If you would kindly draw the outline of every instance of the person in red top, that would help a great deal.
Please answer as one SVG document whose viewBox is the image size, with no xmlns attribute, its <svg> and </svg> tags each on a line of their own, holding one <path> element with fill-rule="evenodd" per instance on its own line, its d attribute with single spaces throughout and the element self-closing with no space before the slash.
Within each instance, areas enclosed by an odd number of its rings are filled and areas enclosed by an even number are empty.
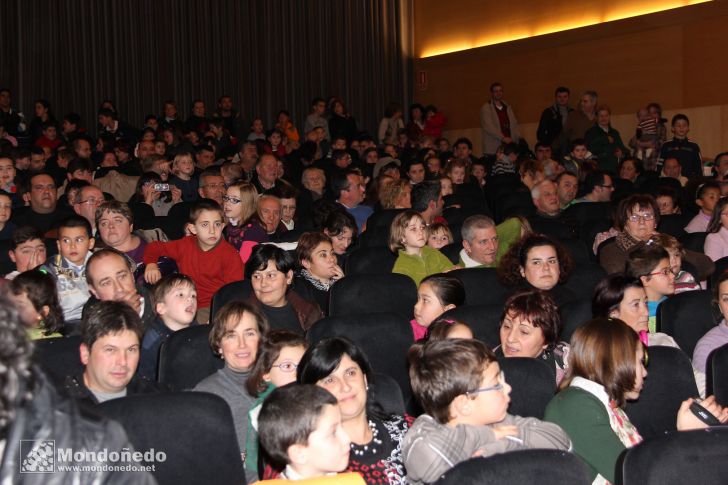
<svg viewBox="0 0 728 485">
<path fill-rule="evenodd" d="M 207 323 L 209 318 L 209 308 L 213 294 L 225 284 L 243 279 L 243 263 L 234 247 L 222 239 L 222 232 L 225 225 L 223 212 L 219 205 L 210 200 L 201 199 L 192 206 L 187 227 L 191 235 L 178 240 L 167 242 L 154 241 L 146 246 L 143 260 L 146 265 L 144 277 L 148 283 L 154 284 L 162 277 L 157 262 L 161 256 L 169 257 L 176 262 L 180 272 L 189 276 L 197 285 L 198 303 L 197 322 Z"/>
<path fill-rule="evenodd" d="M 53 122 L 47 121 L 42 124 L 42 136 L 38 138 L 35 142 L 35 146 L 41 147 L 41 148 L 45 147 L 49 148 L 53 151 L 57 150 L 63 143 L 58 137 L 56 125 Z"/>
</svg>

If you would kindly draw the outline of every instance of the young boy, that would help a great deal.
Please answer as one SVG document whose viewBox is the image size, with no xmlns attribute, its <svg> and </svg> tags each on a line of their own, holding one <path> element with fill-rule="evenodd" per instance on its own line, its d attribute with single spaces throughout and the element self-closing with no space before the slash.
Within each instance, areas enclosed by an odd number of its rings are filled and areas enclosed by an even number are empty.
<svg viewBox="0 0 728 485">
<path fill-rule="evenodd" d="M 711 182 L 700 185 L 696 193 L 696 203 L 700 209 L 699 213 L 693 218 L 685 228 L 685 231 L 689 233 L 700 232 L 706 232 L 713 213 L 713 210 L 721 196 L 721 192 L 720 185 L 714 182 Z"/>
<path fill-rule="evenodd" d="M 90 223 L 84 218 L 76 214 L 65 219 L 59 224 L 57 245 L 60 252 L 42 267 L 56 279 L 57 290 L 66 323 L 81 320 L 82 310 L 84 305 L 90 297 L 86 276 L 86 263 L 90 257 L 95 241 L 93 237 Z"/>
<path fill-rule="evenodd" d="M 13 233 L 16 228 L 15 224 L 9 221 L 12 210 L 12 199 L 10 194 L 4 191 L 0 190 L 0 240 L 7 240 L 11 239 Z"/>
<path fill-rule="evenodd" d="M 689 120 L 687 116 L 683 114 L 676 114 L 671 121 L 672 131 L 674 136 L 673 139 L 663 144 L 661 148 L 658 163 L 658 172 L 662 171 L 662 166 L 665 160 L 669 158 L 676 158 L 679 162 L 682 168 L 682 175 L 688 178 L 699 177 L 703 175 L 702 159 L 699 145 L 688 140 L 687 136 L 689 132 Z"/>
<path fill-rule="evenodd" d="M 298 480 L 331 475 L 346 469 L 349 461 L 350 441 L 341 424 L 341 416 L 336 398 L 326 390 L 316 385 L 299 385 L 293 384 L 275 389 L 264 402 L 259 417 L 259 428 L 261 444 L 276 465 L 286 467 L 279 478 L 290 480 Z"/>
<path fill-rule="evenodd" d="M 156 381 L 156 375 L 159 351 L 162 344 L 175 332 L 195 324 L 195 317 L 197 309 L 197 295 L 194 280 L 183 274 L 171 274 L 162 278 L 154 287 L 152 295 L 156 317 L 144 334 L 141 346 L 141 354 L 138 372 L 139 377 L 151 381 Z"/>
<path fill-rule="evenodd" d="M 579 176 L 582 172 L 583 165 L 593 162 L 593 154 L 588 151 L 587 145 L 585 139 L 575 139 L 572 143 L 569 155 L 565 156 L 562 163 L 566 171 L 570 172 Z"/>
<path fill-rule="evenodd" d="M 225 284 L 243 279 L 243 265 L 239 255 L 233 246 L 222 239 L 222 232 L 225 225 L 222 208 L 214 201 L 203 199 L 193 204 L 190 210 L 190 216 L 187 226 L 188 231 L 192 234 L 181 239 L 167 242 L 155 241 L 147 245 L 143 259 L 146 266 L 144 277 L 149 284 L 156 284 L 162 276 L 157 263 L 160 257 L 165 256 L 174 260 L 177 264 L 180 273 L 188 275 L 196 284 L 198 295 L 198 307 L 197 322 L 207 324 L 212 295 Z"/>
<path fill-rule="evenodd" d="M 42 232 L 33 226 L 21 226 L 14 231 L 10 240 L 10 248 L 8 252 L 9 258 L 16 265 L 16 270 L 5 275 L 5 279 L 11 280 L 20 273 L 33 269 L 45 263 L 47 254 Z"/>
<path fill-rule="evenodd" d="M 533 448 L 571 449 L 570 439 L 559 426 L 532 418 L 524 418 L 507 414 L 511 387 L 506 383 L 494 353 L 478 340 L 449 339 L 413 345 L 409 354 L 411 383 L 415 395 L 426 413 L 417 418 L 405 437 L 402 448 L 409 481 L 414 484 L 434 482 L 445 472 L 456 464 L 475 456 L 488 456 L 513 450 Z"/>
</svg>

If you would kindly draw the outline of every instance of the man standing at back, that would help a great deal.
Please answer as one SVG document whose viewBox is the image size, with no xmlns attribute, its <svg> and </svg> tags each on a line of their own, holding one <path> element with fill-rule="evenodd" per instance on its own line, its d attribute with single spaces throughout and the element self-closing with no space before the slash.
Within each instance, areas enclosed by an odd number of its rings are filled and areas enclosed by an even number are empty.
<svg viewBox="0 0 728 485">
<path fill-rule="evenodd" d="M 495 82 L 490 86 L 491 100 L 482 106 L 480 114 L 483 148 L 485 155 L 494 155 L 501 144 L 518 143 L 520 136 L 519 126 L 514 113 L 510 105 L 506 104 L 503 100 L 503 87 L 499 82 Z"/>
</svg>

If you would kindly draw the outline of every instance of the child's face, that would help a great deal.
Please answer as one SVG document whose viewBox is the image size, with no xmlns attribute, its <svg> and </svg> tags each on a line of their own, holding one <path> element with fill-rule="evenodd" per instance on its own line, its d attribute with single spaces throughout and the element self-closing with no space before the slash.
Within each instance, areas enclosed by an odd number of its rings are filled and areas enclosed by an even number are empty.
<svg viewBox="0 0 728 485">
<path fill-rule="evenodd" d="M 689 125 L 687 121 L 683 120 L 677 120 L 673 126 L 672 129 L 674 135 L 679 138 L 685 138 L 689 132 Z"/>
<path fill-rule="evenodd" d="M 252 127 L 254 132 L 257 133 L 262 133 L 264 129 L 262 120 L 258 119 L 257 119 L 253 121 Z"/>
<path fill-rule="evenodd" d="M 581 159 L 580 160 L 585 158 L 587 153 L 587 149 L 585 145 L 578 145 L 573 149 L 572 154 L 572 156 L 577 159 Z"/>
<path fill-rule="evenodd" d="M 477 164 L 472 166 L 472 175 L 481 182 L 485 177 L 485 167 L 482 165 Z"/>
<path fill-rule="evenodd" d="M 710 188 L 704 191 L 702 195 L 701 199 L 698 200 L 698 204 L 701 208 L 704 213 L 708 214 L 712 214 L 713 210 L 717 203 L 720 198 L 720 189 Z"/>
<path fill-rule="evenodd" d="M 78 266 L 84 264 L 87 253 L 94 247 L 94 238 L 90 237 L 85 228 L 79 227 L 61 227 L 58 232 L 58 248 L 61 255 L 70 262 Z"/>
<path fill-rule="evenodd" d="M 451 179 L 453 184 L 460 184 L 464 183 L 465 179 L 465 168 L 461 167 L 453 167 L 450 174 Z"/>
<path fill-rule="evenodd" d="M 49 127 L 44 130 L 43 129 L 43 134 L 47 139 L 51 140 L 55 140 L 57 137 L 57 129 L 54 127 Z"/>
<path fill-rule="evenodd" d="M 682 265 L 682 259 L 681 252 L 676 248 L 672 248 L 668 249 L 666 248 L 670 258 L 670 266 L 677 271 L 679 271 Z"/>
<path fill-rule="evenodd" d="M 343 471 L 349 464 L 350 440 L 343 428 L 341 422 L 341 415 L 337 406 L 327 405 L 323 407 L 315 429 L 309 435 L 306 447 L 306 461 L 305 466 L 307 478 Z"/>
<path fill-rule="evenodd" d="M 31 240 L 18 244 L 14 250 L 10 250 L 9 253 L 10 259 L 15 263 L 17 271 L 22 272 L 32 269 L 41 264 L 45 263 L 46 259 L 46 248 L 43 241 L 39 239 L 31 239 Z"/>
<path fill-rule="evenodd" d="M 440 179 L 441 189 L 441 193 L 443 197 L 448 195 L 452 195 L 453 193 L 452 182 L 450 179 Z"/>
<path fill-rule="evenodd" d="M 419 249 L 425 246 L 426 242 L 426 233 L 425 235 L 426 227 L 424 221 L 419 217 L 413 217 L 408 223 L 404 232 L 404 237 L 402 242 L 406 249 Z"/>
<path fill-rule="evenodd" d="M 162 141 L 156 141 L 155 144 L 155 153 L 161 156 L 164 156 L 166 152 L 166 142 Z"/>
<path fill-rule="evenodd" d="M 194 163 L 191 157 L 186 156 L 177 160 L 174 164 L 176 169 L 179 173 L 184 174 L 190 176 L 194 173 Z"/>
<path fill-rule="evenodd" d="M 432 287 L 429 283 L 422 283 L 419 288 L 417 301 L 414 307 L 414 315 L 416 322 L 425 327 L 429 327 L 435 319 L 451 308 L 454 308 L 454 305 L 443 305 Z"/>
<path fill-rule="evenodd" d="M 4 187 L 8 185 L 13 182 L 16 174 L 15 168 L 13 162 L 10 158 L 0 158 L 0 187 Z"/>
<path fill-rule="evenodd" d="M 448 235 L 444 230 L 441 229 L 429 235 L 427 244 L 431 247 L 435 249 L 440 249 L 445 246 L 451 243 L 450 237 Z"/>
<path fill-rule="evenodd" d="M 11 200 L 8 196 L 4 195 L 0 195 L 0 224 L 4 225 L 10 218 L 12 210 L 12 204 Z"/>
<path fill-rule="evenodd" d="M 194 319 L 197 311 L 197 293 L 195 287 L 187 283 L 180 283 L 171 289 L 156 306 L 156 311 L 162 318 L 165 323 L 183 327 L 189 326 Z"/>
<path fill-rule="evenodd" d="M 511 386 L 506 383 L 505 378 L 497 362 L 490 362 L 484 371 L 479 389 L 496 388 L 495 389 L 479 392 L 474 396 L 474 400 L 479 402 L 474 404 L 474 412 L 472 424 L 481 425 L 495 424 L 501 421 L 505 418 L 510 400 Z"/>
<path fill-rule="evenodd" d="M 271 383 L 277 387 L 280 387 L 295 381 L 297 376 L 296 371 L 299 363 L 305 351 L 304 346 L 285 346 L 280 351 L 278 358 L 274 361 L 269 373 L 263 375 L 264 380 Z"/>
<path fill-rule="evenodd" d="M 656 200 L 658 206 L 660 210 L 660 215 L 669 215 L 675 213 L 675 208 L 672 197 L 668 196 L 658 196 Z"/>
<path fill-rule="evenodd" d="M 672 268 L 669 259 L 662 259 L 659 263 L 651 272 L 653 274 L 642 278 L 643 284 L 650 300 L 654 301 L 664 296 L 668 296 L 674 294 L 675 290 L 675 275 L 667 270 Z M 667 274 L 662 273 L 667 271 Z"/>
<path fill-rule="evenodd" d="M 269 142 L 270 142 L 272 146 L 278 146 L 281 142 L 281 137 L 279 133 L 275 132 L 273 132 L 269 138 Z"/>
<path fill-rule="evenodd" d="M 190 232 L 196 236 L 200 247 L 203 251 L 207 251 L 215 247 L 220 241 L 225 224 L 219 212 L 218 211 L 202 210 L 199 214 L 194 224 L 188 224 Z"/>
</svg>

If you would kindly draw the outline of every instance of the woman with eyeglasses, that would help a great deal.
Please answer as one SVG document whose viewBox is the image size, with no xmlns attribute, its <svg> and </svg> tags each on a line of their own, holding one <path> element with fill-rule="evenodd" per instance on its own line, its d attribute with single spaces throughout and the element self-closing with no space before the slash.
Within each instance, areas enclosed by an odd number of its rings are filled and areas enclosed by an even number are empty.
<svg viewBox="0 0 728 485">
<path fill-rule="evenodd" d="M 623 409 L 627 400 L 637 400 L 648 375 L 646 368 L 648 354 L 638 335 L 625 323 L 617 319 L 595 318 L 577 329 L 571 339 L 570 374 L 560 383 L 560 391 L 547 406 L 544 419 L 559 425 L 571 437 L 574 453 L 580 456 L 588 466 L 594 483 L 614 483 L 617 459 L 624 450 L 640 443 L 643 439 Z M 677 430 L 699 429 L 709 427 L 690 411 L 689 407 L 694 401 L 690 398 L 682 403 L 677 413 Z M 700 403 L 723 424 L 728 420 L 728 409 L 721 408 L 712 396 Z"/>
<path fill-rule="evenodd" d="M 624 199 L 620 202 L 615 215 L 615 225 L 620 232 L 613 239 L 605 241 L 598 250 L 599 263 L 609 274 L 623 272 L 630 252 L 640 244 L 649 241 L 657 232 L 657 227 L 660 221 L 660 212 L 656 201 L 651 195 L 635 194 Z M 702 253 L 686 250 L 683 258 L 696 268 L 699 282 L 706 280 L 714 270 L 714 265 L 710 259 Z"/>
<path fill-rule="evenodd" d="M 286 330 L 271 330 L 263 339 L 258 350 L 258 355 L 248 378 L 246 385 L 249 394 L 257 399 L 253 408 L 249 411 L 245 453 L 245 470 L 248 483 L 252 483 L 263 478 L 258 476 L 258 416 L 263 402 L 274 389 L 296 381 L 297 369 L 299 363 L 308 346 L 307 341 L 300 334 Z"/>
<path fill-rule="evenodd" d="M 714 208 L 711 219 L 708 225 L 707 234 L 704 245 L 704 250 L 705 254 L 715 261 L 728 256 L 728 197 L 724 197 L 719 200 Z"/>
<path fill-rule="evenodd" d="M 252 219 L 256 215 L 258 194 L 254 185 L 243 181 L 233 182 L 226 190 L 226 194 L 223 197 L 223 209 L 227 223 L 223 231 L 224 238 L 239 251 L 244 262 L 247 261 L 247 257 L 243 257 L 243 252 L 248 257 L 254 245 L 264 242 L 268 242 L 268 236 L 260 224 L 255 223 Z"/>
</svg>

